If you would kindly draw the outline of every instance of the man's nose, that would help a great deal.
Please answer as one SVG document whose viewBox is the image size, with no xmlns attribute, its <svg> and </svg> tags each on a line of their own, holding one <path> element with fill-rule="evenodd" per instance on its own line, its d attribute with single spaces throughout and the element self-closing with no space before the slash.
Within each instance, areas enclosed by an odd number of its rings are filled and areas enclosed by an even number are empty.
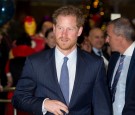
<svg viewBox="0 0 135 115">
<path fill-rule="evenodd" d="M 62 36 L 67 36 L 67 30 L 65 28 L 62 32 Z"/>
</svg>

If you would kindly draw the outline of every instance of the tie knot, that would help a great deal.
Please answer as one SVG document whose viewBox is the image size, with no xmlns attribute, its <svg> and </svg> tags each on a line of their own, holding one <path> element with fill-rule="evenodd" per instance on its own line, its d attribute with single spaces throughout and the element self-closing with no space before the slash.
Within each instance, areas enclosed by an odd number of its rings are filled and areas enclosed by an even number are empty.
<svg viewBox="0 0 135 115">
<path fill-rule="evenodd" d="M 126 56 L 122 54 L 121 57 L 125 57 Z"/>
<path fill-rule="evenodd" d="M 64 62 L 65 64 L 68 60 L 68 57 L 64 57 Z"/>
<path fill-rule="evenodd" d="M 121 60 L 125 58 L 125 55 L 122 55 L 120 56 Z"/>
<path fill-rule="evenodd" d="M 102 56 L 102 52 L 100 51 L 98 51 L 99 56 Z"/>
</svg>

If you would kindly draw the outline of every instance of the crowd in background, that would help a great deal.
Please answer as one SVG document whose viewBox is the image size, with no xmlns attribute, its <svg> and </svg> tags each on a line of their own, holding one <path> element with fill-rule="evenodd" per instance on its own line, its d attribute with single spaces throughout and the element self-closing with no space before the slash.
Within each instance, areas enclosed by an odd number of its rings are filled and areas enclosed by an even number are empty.
<svg viewBox="0 0 135 115">
<path fill-rule="evenodd" d="M 55 37 L 53 33 L 53 29 L 52 22 L 50 19 L 45 20 L 41 20 L 40 24 L 37 24 L 36 20 L 31 16 L 26 16 L 23 20 L 23 22 L 19 22 L 19 24 L 16 20 L 12 20 L 5 24 L 0 28 L 0 74 L 0 91 L 1 89 L 0 98 L 3 99 L 11 99 L 13 95 L 13 91 L 5 92 L 3 92 L 3 89 L 6 88 L 15 87 L 20 76 L 25 62 L 26 57 L 35 53 L 45 50 L 55 47 Z M 0 103 L 0 110 L 2 113 L 2 115 L 13 115 L 13 105 L 12 107 L 11 103 Z M 17 114 L 25 114 L 27 113 L 21 113 L 21 112 Z"/>
<path fill-rule="evenodd" d="M 43 20 L 41 21 L 42 23 L 37 24 L 36 20 L 31 16 L 26 16 L 23 20 L 23 22 L 18 22 L 14 20 L 12 20 L 5 24 L 0 29 L 0 91 L 1 89 L 0 98 L 3 99 L 11 99 L 13 95 L 13 91 L 8 92 L 3 92 L 4 88 L 16 87 L 16 85 L 18 81 L 22 71 L 25 61 L 26 57 L 35 53 L 50 49 L 55 47 L 55 37 L 53 31 L 53 24 L 51 18 L 47 20 Z M 108 64 L 111 56 L 113 52 L 108 43 L 107 40 L 108 39 L 106 35 L 106 27 L 103 31 L 100 26 L 93 26 L 95 27 L 84 29 L 84 30 L 82 34 L 78 39 L 78 44 L 77 44 L 81 49 L 86 51 L 87 53 L 91 53 L 92 55 L 96 55 L 102 58 L 104 62 L 106 70 L 107 72 L 108 68 Z M 0 111 L 3 112 L 2 115 L 13 115 L 13 106 L 9 103 L 0 103 Z M 25 114 L 27 115 L 29 113 L 18 112 L 18 115 Z"/>
</svg>

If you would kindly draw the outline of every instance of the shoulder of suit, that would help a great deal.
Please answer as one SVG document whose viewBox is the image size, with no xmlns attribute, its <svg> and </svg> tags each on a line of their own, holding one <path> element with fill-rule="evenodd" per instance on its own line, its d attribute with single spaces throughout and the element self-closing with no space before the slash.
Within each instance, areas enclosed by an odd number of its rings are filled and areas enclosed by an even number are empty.
<svg viewBox="0 0 135 115">
<path fill-rule="evenodd" d="M 94 62 L 98 60 L 102 60 L 102 58 L 92 53 L 91 53 L 81 50 L 81 53 L 82 57 L 90 61 L 94 61 Z"/>
<path fill-rule="evenodd" d="M 51 57 L 50 56 L 54 54 L 54 49 L 49 49 L 47 50 L 46 50 L 33 54 L 30 56 L 28 56 L 28 58 L 33 59 L 38 59 L 39 58 L 40 59 L 45 58 L 43 59 L 47 58 Z"/>
<path fill-rule="evenodd" d="M 116 52 L 112 52 L 110 59 L 118 58 L 120 55 L 120 53 Z"/>
</svg>

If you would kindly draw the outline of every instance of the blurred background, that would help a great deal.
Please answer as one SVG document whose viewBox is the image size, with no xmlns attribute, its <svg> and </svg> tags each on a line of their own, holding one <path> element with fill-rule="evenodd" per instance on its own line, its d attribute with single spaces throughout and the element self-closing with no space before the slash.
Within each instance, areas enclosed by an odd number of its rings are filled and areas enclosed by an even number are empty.
<svg viewBox="0 0 135 115">
<path fill-rule="evenodd" d="M 44 15 L 48 15 L 51 16 L 51 15 L 55 9 L 63 5 L 70 4 L 76 5 L 77 6 L 81 8 L 81 9 L 85 12 L 83 13 L 88 15 L 92 13 L 102 13 L 99 11 L 103 11 L 105 16 L 108 18 L 109 18 L 111 13 L 119 13 L 123 16 L 127 17 L 131 19 L 134 19 L 135 17 L 135 12 L 134 14 L 135 6 L 135 0 L 15 0 L 16 9 L 15 16 L 16 17 L 18 17 L 24 14 L 29 15 L 33 15 L 36 19 L 38 22 Z"/>
<path fill-rule="evenodd" d="M 135 1 L 133 0 L 15 0 L 15 5 L 16 9 L 14 17 L 15 16 L 16 18 L 20 18 L 24 16 L 25 15 L 31 15 L 35 17 L 37 21 L 41 21 L 40 20 L 44 15 L 48 15 L 51 16 L 54 10 L 59 7 L 63 5 L 70 4 L 71 4 L 75 5 L 81 8 L 84 12 L 84 14 L 89 15 L 86 13 L 96 13 L 92 10 L 95 9 L 95 11 L 99 12 L 101 11 L 99 10 L 104 11 L 104 15 L 108 18 L 110 18 L 110 14 L 113 13 L 119 13 L 123 16 L 125 16 L 132 19 L 135 17 L 134 11 L 135 9 Z M 95 7 L 93 8 L 92 4 L 95 4 Z"/>
<path fill-rule="evenodd" d="M 84 16 L 89 20 L 91 18 L 92 22 L 91 20 L 90 25 L 93 24 L 93 20 L 97 22 L 95 23 L 102 23 L 107 22 L 111 19 L 112 13 L 118 14 L 122 16 L 130 18 L 132 20 L 134 20 L 135 16 L 134 9 L 135 11 L 135 0 L 1 0 L 0 3 L 0 8 L 2 8 L 4 2 L 5 7 L 13 7 L 6 4 L 8 4 L 7 1 L 10 1 L 14 3 L 14 11 L 12 11 L 13 15 L 10 19 L 8 18 L 7 20 L 13 19 L 14 18 L 16 20 L 21 21 L 23 20 L 25 16 L 29 15 L 34 17 L 37 23 L 41 23 L 40 22 L 44 17 L 45 16 L 51 17 L 52 14 L 54 10 L 63 5 L 71 4 L 75 5 L 80 8 L 84 12 Z M 9 13 L 5 13 L 4 16 L 9 15 Z M 112 16 L 116 16 L 118 15 L 114 15 Z M 2 11 L 0 12 L 1 14 L 2 12 Z M 3 24 L 5 23 L 4 21 Z M 1 15 L 0 17 L 1 19 Z M 100 25 L 101 27 L 101 24 Z"/>
<path fill-rule="evenodd" d="M 82 35 L 78 38 L 78 46 L 87 51 L 91 52 L 92 46 L 90 42 L 87 38 L 88 38 L 88 34 L 91 29 L 95 27 L 99 27 L 104 32 L 103 34 L 105 35 L 106 25 L 109 21 L 122 16 L 129 18 L 135 25 L 135 0 L 0 0 L 0 93 L 0 111 L 1 115 L 14 115 L 15 111 L 10 102 L 17 82 L 20 76 L 25 60 L 27 56 L 40 51 L 55 47 L 55 37 L 52 31 L 52 14 L 55 10 L 61 6 L 66 5 L 74 5 L 82 10 L 85 18 L 84 30 Z M 111 56 L 111 51 L 109 47 L 105 42 L 105 37 L 103 39 L 103 43 L 101 47 Z M 17 115 L 31 115 L 22 112 Z M 53 40 L 49 41 L 49 34 L 52 36 Z"/>
</svg>

